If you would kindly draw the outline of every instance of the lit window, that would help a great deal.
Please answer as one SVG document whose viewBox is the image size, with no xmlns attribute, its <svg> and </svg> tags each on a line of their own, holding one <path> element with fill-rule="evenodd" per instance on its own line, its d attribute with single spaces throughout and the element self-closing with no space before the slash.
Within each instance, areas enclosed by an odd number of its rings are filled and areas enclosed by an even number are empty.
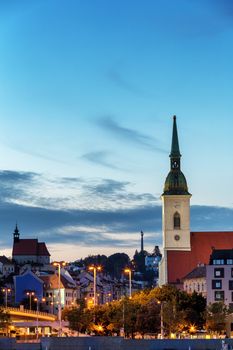
<svg viewBox="0 0 233 350">
<path fill-rule="evenodd" d="M 222 259 L 214 259 L 213 261 L 213 265 L 224 265 L 224 260 Z"/>
<path fill-rule="evenodd" d="M 214 275 L 215 277 L 219 277 L 223 278 L 224 276 L 224 268 L 215 268 L 214 271 Z"/>
<path fill-rule="evenodd" d="M 224 301 L 224 291 L 215 291 L 215 301 Z"/>
<path fill-rule="evenodd" d="M 221 289 L 222 287 L 222 281 L 220 280 L 212 280 L 212 289 Z"/>
</svg>

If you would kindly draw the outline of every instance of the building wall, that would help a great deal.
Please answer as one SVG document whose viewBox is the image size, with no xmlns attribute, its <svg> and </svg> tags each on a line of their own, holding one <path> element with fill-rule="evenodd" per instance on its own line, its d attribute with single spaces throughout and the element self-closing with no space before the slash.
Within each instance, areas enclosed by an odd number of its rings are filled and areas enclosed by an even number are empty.
<svg viewBox="0 0 233 350">
<path fill-rule="evenodd" d="M 49 264 L 50 262 L 50 258 L 49 256 L 45 256 L 29 255 L 14 255 L 13 258 L 18 264 L 22 264 L 30 262 L 37 263 L 45 264 Z"/>
<path fill-rule="evenodd" d="M 39 298 L 40 299 L 42 299 L 43 295 L 43 282 L 38 279 L 40 278 L 38 278 L 31 273 L 30 272 L 23 275 L 18 276 L 14 276 L 15 297 L 15 301 L 16 303 L 20 303 L 23 299 L 27 298 L 26 292 L 29 291 L 33 291 L 35 292 L 35 296 Z"/>
<path fill-rule="evenodd" d="M 46 289 L 44 292 L 45 304 L 43 305 L 43 309 L 50 313 L 57 314 L 58 312 L 59 294 L 59 290 L 57 289 Z M 77 297 L 77 293 L 75 289 L 71 288 L 61 288 L 61 306 L 63 310 L 66 307 L 71 307 L 76 304 Z"/>
<path fill-rule="evenodd" d="M 167 250 L 191 250 L 190 239 L 190 199 L 191 195 L 162 195 L 163 209 L 162 217 L 163 227 L 163 248 Z M 174 229 L 174 215 L 177 211 L 180 215 L 181 221 L 180 229 Z M 177 236 L 180 239 L 176 239 Z"/>
<path fill-rule="evenodd" d="M 8 276 L 9 274 L 14 273 L 15 269 L 14 265 L 12 264 L 4 264 L 0 262 L 0 271 L 4 276 Z"/>
<path fill-rule="evenodd" d="M 14 255 L 13 258 L 18 264 L 23 264 L 25 263 L 32 262 L 36 263 L 37 261 L 37 256 L 33 255 Z"/>
<path fill-rule="evenodd" d="M 185 291 L 190 294 L 191 294 L 194 292 L 196 292 L 203 295 L 205 298 L 207 294 L 206 278 L 204 277 L 201 278 L 197 278 L 189 279 L 184 280 L 184 285 L 183 283 L 184 288 L 184 292 Z"/>
<path fill-rule="evenodd" d="M 214 302 L 219 301 L 223 301 L 227 305 L 233 304 L 233 265 L 207 265 L 206 268 L 207 290 L 207 305 Z M 221 293 L 222 299 L 217 298 Z M 221 275 L 221 271 L 223 271 L 223 275 Z"/>
</svg>

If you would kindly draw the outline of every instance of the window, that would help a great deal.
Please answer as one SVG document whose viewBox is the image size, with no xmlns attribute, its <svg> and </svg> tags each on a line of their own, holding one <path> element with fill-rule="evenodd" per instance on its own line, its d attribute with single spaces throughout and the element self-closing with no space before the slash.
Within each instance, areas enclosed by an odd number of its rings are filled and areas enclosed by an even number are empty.
<svg viewBox="0 0 233 350">
<path fill-rule="evenodd" d="M 174 215 L 174 229 L 180 229 L 180 215 L 177 211 Z"/>
<path fill-rule="evenodd" d="M 229 290 L 233 290 L 233 280 L 229 280 Z"/>
<path fill-rule="evenodd" d="M 224 278 L 224 268 L 215 268 L 214 271 L 214 277 L 219 277 Z"/>
<path fill-rule="evenodd" d="M 222 259 L 214 259 L 213 261 L 213 265 L 224 265 L 224 260 Z"/>
<path fill-rule="evenodd" d="M 222 281 L 220 280 L 212 280 L 212 289 L 222 289 Z"/>
<path fill-rule="evenodd" d="M 233 263 L 233 259 L 227 259 L 226 263 L 229 265 L 232 265 Z"/>
<path fill-rule="evenodd" d="M 224 301 L 224 291 L 215 291 L 215 301 Z"/>
</svg>

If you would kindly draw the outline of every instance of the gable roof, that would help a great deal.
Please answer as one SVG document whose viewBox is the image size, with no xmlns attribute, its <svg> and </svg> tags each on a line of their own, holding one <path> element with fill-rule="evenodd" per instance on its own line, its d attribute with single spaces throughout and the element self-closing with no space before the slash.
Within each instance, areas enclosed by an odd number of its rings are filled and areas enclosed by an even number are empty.
<svg viewBox="0 0 233 350">
<path fill-rule="evenodd" d="M 50 256 L 50 255 L 44 242 L 38 242 L 38 239 L 21 239 L 18 241 L 13 243 L 13 250 L 12 255 L 15 256 L 23 255 L 36 256 Z"/>
<path fill-rule="evenodd" d="M 4 256 L 0 256 L 0 263 L 7 265 L 13 265 L 12 261 L 7 258 L 7 257 L 3 255 Z"/>
<path fill-rule="evenodd" d="M 184 277 L 183 280 L 193 279 L 198 278 L 202 278 L 206 277 L 206 265 L 200 265 L 198 266 Z"/>
<path fill-rule="evenodd" d="M 58 289 L 59 287 L 59 279 L 57 274 L 56 273 L 52 275 L 46 275 L 40 276 L 40 278 L 44 283 L 46 289 Z M 60 287 L 63 288 L 67 289 L 72 288 L 76 288 L 76 286 L 75 282 L 71 283 L 71 281 L 67 280 L 64 275 L 61 275 L 61 282 Z"/>
</svg>

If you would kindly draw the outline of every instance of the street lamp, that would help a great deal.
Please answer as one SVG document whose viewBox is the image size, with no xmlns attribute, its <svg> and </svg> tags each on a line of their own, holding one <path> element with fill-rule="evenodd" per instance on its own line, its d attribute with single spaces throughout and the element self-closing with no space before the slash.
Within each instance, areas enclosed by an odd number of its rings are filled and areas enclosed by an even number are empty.
<svg viewBox="0 0 233 350">
<path fill-rule="evenodd" d="M 58 336 L 61 336 L 62 332 L 61 308 L 61 267 L 63 267 L 67 264 L 63 261 L 61 262 L 55 262 L 54 261 L 53 266 L 58 267 L 58 291 L 59 289 L 58 296 L 58 311 L 59 329 Z"/>
<path fill-rule="evenodd" d="M 160 304 L 160 325 L 161 335 L 161 339 L 164 339 L 164 324 L 163 319 L 164 309 L 163 311 L 164 306 L 164 302 L 162 301 L 157 301 L 158 304 Z"/>
<path fill-rule="evenodd" d="M 39 307 L 39 302 L 40 302 L 39 298 L 35 297 L 37 298 L 34 298 L 34 300 L 37 304 L 36 313 L 37 311 L 37 320 L 36 333 L 36 337 L 38 340 L 39 334 L 39 321 L 38 317 Z M 44 302 L 45 300 L 45 298 L 43 298 L 42 297 L 41 302 Z"/>
<path fill-rule="evenodd" d="M 129 297 L 131 300 L 132 294 L 132 270 L 130 268 L 126 268 L 124 271 L 124 272 L 129 274 Z"/>
<path fill-rule="evenodd" d="M 9 292 L 10 294 L 11 290 L 10 288 L 4 288 L 3 287 L 2 292 L 5 293 L 5 307 L 7 308 L 8 294 Z"/>
<path fill-rule="evenodd" d="M 32 291 L 29 291 L 25 293 L 27 294 L 25 295 L 29 296 L 29 308 L 31 311 L 31 300 L 32 296 L 36 295 L 34 294 L 36 293 Z"/>
<path fill-rule="evenodd" d="M 94 305 L 95 307 L 98 303 L 98 301 L 96 297 L 97 295 L 97 271 L 101 271 L 101 266 L 90 266 L 89 269 L 91 271 L 93 271 L 94 277 Z"/>
</svg>

